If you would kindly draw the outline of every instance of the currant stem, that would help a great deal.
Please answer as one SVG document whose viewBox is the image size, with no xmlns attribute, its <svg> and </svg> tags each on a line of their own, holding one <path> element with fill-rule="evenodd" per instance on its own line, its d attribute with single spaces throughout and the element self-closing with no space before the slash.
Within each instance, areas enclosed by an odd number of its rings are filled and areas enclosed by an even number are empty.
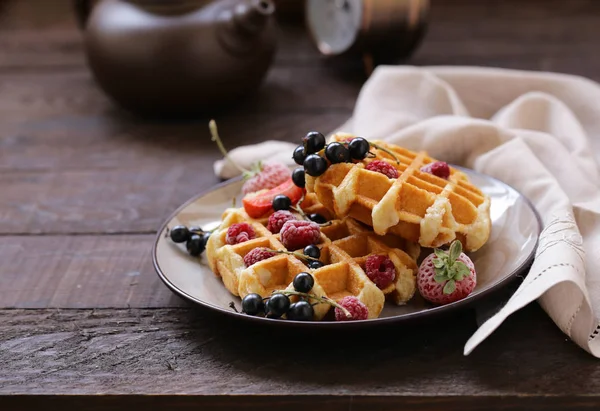
<svg viewBox="0 0 600 411">
<path fill-rule="evenodd" d="M 240 313 L 239 312 L 235 306 L 234 302 L 232 300 L 229 304 L 229 307 L 235 311 L 236 313 Z"/>
<path fill-rule="evenodd" d="M 400 162 L 394 153 L 387 149 L 377 144 L 370 142 L 369 141 L 370 146 L 375 147 L 375 148 L 388 154 L 393 157 L 397 164 L 400 164 Z"/>
<path fill-rule="evenodd" d="M 216 143 L 223 156 L 237 169 L 243 174 L 249 174 L 252 172 L 240 166 L 235 162 L 231 159 L 220 138 L 218 132 L 217 126 L 215 120 L 211 119 L 209 123 L 209 128 L 211 135 L 211 140 Z"/>
<path fill-rule="evenodd" d="M 313 261 L 319 261 L 321 260 L 306 255 L 294 252 L 292 252 L 280 250 L 266 249 L 267 251 L 272 252 L 278 254 L 283 254 L 292 255 L 296 257 L 296 258 Z"/>
<path fill-rule="evenodd" d="M 328 297 L 320 297 L 315 295 L 296 291 L 286 290 L 274 290 L 272 294 L 279 293 L 286 295 L 294 295 L 316 300 L 323 303 L 326 303 L 336 308 L 338 308 L 345 314 L 347 318 L 351 318 L 351 313 L 347 309 Z"/>
</svg>

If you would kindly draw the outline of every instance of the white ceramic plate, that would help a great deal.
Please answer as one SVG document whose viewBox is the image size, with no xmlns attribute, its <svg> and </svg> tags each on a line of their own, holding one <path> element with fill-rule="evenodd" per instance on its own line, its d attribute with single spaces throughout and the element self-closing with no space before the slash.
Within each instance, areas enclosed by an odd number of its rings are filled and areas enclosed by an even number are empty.
<svg viewBox="0 0 600 411">
<path fill-rule="evenodd" d="M 230 294 L 209 268 L 204 255 L 199 259 L 189 256 L 182 245 L 175 244 L 166 237 L 167 228 L 177 225 L 198 226 L 209 229 L 218 225 L 222 212 L 231 205 L 234 197 L 240 205 L 242 180 L 229 181 L 193 198 L 180 207 L 163 225 L 158 233 L 153 251 L 154 264 L 158 274 L 168 287 L 181 296 L 208 308 L 249 320 L 299 326 L 322 327 L 346 327 L 412 320 L 423 317 L 436 315 L 460 308 L 483 297 L 505 285 L 516 276 L 524 273 L 532 262 L 541 228 L 540 218 L 531 203 L 517 191 L 498 180 L 463 168 L 474 184 L 491 197 L 491 209 L 492 229 L 490 238 L 486 245 L 476 252 L 470 254 L 477 271 L 477 288 L 465 299 L 448 305 L 437 307 L 429 304 L 417 295 L 405 306 L 396 306 L 388 302 L 378 319 L 350 322 L 311 322 L 305 323 L 254 317 L 236 313 L 228 306 L 232 301 L 240 308 L 240 299 Z"/>
</svg>

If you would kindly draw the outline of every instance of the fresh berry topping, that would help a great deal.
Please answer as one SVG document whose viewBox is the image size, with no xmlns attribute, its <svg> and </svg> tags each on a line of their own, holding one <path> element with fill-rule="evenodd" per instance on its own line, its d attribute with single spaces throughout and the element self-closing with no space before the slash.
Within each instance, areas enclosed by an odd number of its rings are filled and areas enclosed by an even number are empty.
<svg viewBox="0 0 600 411">
<path fill-rule="evenodd" d="M 341 163 L 350 161 L 350 153 L 348 149 L 342 144 L 338 142 L 334 142 L 327 145 L 325 150 L 325 154 L 328 160 L 332 163 Z"/>
<path fill-rule="evenodd" d="M 319 259 L 321 254 L 319 247 L 316 246 L 311 244 L 311 245 L 306 246 L 303 251 L 304 255 L 317 259 Z"/>
<path fill-rule="evenodd" d="M 248 241 L 255 238 L 255 232 L 251 225 L 247 223 L 243 222 L 241 223 L 237 223 L 232 225 L 228 228 L 226 236 L 226 240 L 227 244 L 233 245 Z"/>
<path fill-rule="evenodd" d="M 203 252 L 205 248 L 205 244 L 201 235 L 197 234 L 192 234 L 189 238 L 186 243 L 186 248 L 188 252 L 191 256 L 197 257 Z"/>
<path fill-rule="evenodd" d="M 423 172 L 429 173 L 441 178 L 448 179 L 450 175 L 450 169 L 449 165 L 445 162 L 441 161 L 437 161 L 423 166 L 420 170 Z"/>
<path fill-rule="evenodd" d="M 269 190 L 283 183 L 290 178 L 291 173 L 289 169 L 285 164 L 278 162 L 267 162 L 263 164 L 258 164 L 251 172 L 244 174 L 251 177 L 247 179 L 242 187 L 242 192 L 244 195 L 262 190 Z"/>
<path fill-rule="evenodd" d="M 190 236 L 190 232 L 187 227 L 182 225 L 177 225 L 179 226 L 173 227 L 170 231 L 170 239 L 176 243 L 181 243 L 186 242 L 189 238 Z"/>
<path fill-rule="evenodd" d="M 341 309 L 337 307 L 335 309 L 335 317 L 336 321 L 366 320 L 368 317 L 368 309 L 364 303 L 363 303 L 357 298 L 353 296 L 347 296 L 343 298 L 337 303 L 350 312 L 351 316 L 347 317 L 345 313 Z"/>
<path fill-rule="evenodd" d="M 399 175 L 397 170 L 393 166 L 386 162 L 381 160 L 375 160 L 367 164 L 366 169 L 371 171 L 378 172 L 385 175 L 389 178 L 398 178 Z"/>
<path fill-rule="evenodd" d="M 294 277 L 293 284 L 294 289 L 299 292 L 308 293 L 313 288 L 314 284 L 314 277 L 310 274 L 305 272 L 301 272 Z"/>
<path fill-rule="evenodd" d="M 277 211 L 269 216 L 267 228 L 270 232 L 274 234 L 278 234 L 286 221 L 297 219 L 291 212 L 283 210 L 284 211 Z"/>
<path fill-rule="evenodd" d="M 304 162 L 304 168 L 306 172 L 313 177 L 317 177 L 323 174 L 327 169 L 327 161 L 323 158 L 316 154 L 311 154 L 307 156 Z"/>
<path fill-rule="evenodd" d="M 360 160 L 364 159 L 369 151 L 370 146 L 369 142 L 365 139 L 361 137 L 356 137 L 349 142 L 348 147 L 350 154 L 353 159 Z"/>
<path fill-rule="evenodd" d="M 290 306 L 290 302 L 289 297 L 283 294 L 279 293 L 275 293 L 270 297 L 265 306 L 266 312 L 267 317 L 272 318 L 278 318 L 287 312 Z"/>
<path fill-rule="evenodd" d="M 378 288 L 383 289 L 390 285 L 395 278 L 396 274 L 395 268 L 391 259 L 384 255 L 370 255 L 366 261 L 366 275 L 376 284 Z"/>
<path fill-rule="evenodd" d="M 268 191 L 261 191 L 256 193 L 252 193 L 245 196 L 242 201 L 245 210 L 248 215 L 253 218 L 260 218 L 272 210 L 272 204 L 274 197 L 280 194 L 287 196 L 291 200 L 292 205 L 298 202 L 304 193 L 303 189 L 295 185 L 291 178 L 290 178 L 282 184 Z"/>
<path fill-rule="evenodd" d="M 417 286 L 421 295 L 427 300 L 435 304 L 443 305 L 451 303 L 465 298 L 473 291 L 476 285 L 476 274 L 474 265 L 470 258 L 463 253 L 460 241 L 453 241 L 448 252 L 437 249 L 430 255 L 424 259 L 419 268 L 417 276 Z"/>
<path fill-rule="evenodd" d="M 303 167 L 297 167 L 292 173 L 292 180 L 297 187 L 304 188 L 305 186 L 305 171 Z"/>
<path fill-rule="evenodd" d="M 322 215 L 315 213 L 308 215 L 309 220 L 310 220 L 318 224 L 324 224 L 328 221 Z"/>
<path fill-rule="evenodd" d="M 255 293 L 252 293 L 245 296 L 242 300 L 242 312 L 249 315 L 256 315 L 262 312 L 264 312 L 265 308 L 264 302 L 261 296 Z"/>
<path fill-rule="evenodd" d="M 306 301 L 299 301 L 290 305 L 289 309 L 287 313 L 287 319 L 294 321 L 309 321 L 313 320 L 314 314 L 314 310 L 311 304 Z"/>
<path fill-rule="evenodd" d="M 272 207 L 275 211 L 288 210 L 290 210 L 289 209 L 291 205 L 291 201 L 289 197 L 280 194 L 280 195 L 275 196 L 272 202 Z"/>
<path fill-rule="evenodd" d="M 317 244 L 320 240 L 320 229 L 319 225 L 313 222 L 304 220 L 290 220 L 285 222 L 280 232 L 281 240 L 284 246 L 289 250 L 296 250 L 301 249 L 311 244 Z"/>
<path fill-rule="evenodd" d="M 315 131 L 310 131 L 303 139 L 304 152 L 307 154 L 315 153 L 323 149 L 326 143 L 324 135 L 320 133 Z"/>
<path fill-rule="evenodd" d="M 254 264 L 258 262 L 272 257 L 277 254 L 265 248 L 259 247 L 252 250 L 245 255 L 243 259 L 246 266 L 249 267 Z"/>
<path fill-rule="evenodd" d="M 307 266 L 312 269 L 316 269 L 320 268 L 324 266 L 324 263 L 320 261 L 316 261 L 312 260 L 308 262 Z"/>
<path fill-rule="evenodd" d="M 295 163 L 302 166 L 306 157 L 306 153 L 304 151 L 304 147 L 302 146 L 297 146 L 293 153 L 293 157 L 292 157 Z"/>
</svg>

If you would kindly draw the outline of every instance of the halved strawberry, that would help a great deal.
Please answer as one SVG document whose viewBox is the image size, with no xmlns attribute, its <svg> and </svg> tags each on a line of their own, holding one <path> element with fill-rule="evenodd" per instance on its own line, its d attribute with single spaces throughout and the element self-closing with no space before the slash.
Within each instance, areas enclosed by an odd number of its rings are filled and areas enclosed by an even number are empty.
<svg viewBox="0 0 600 411">
<path fill-rule="evenodd" d="M 303 195 L 304 189 L 297 186 L 296 187 L 291 178 L 278 186 L 269 190 L 263 190 L 253 193 L 248 194 L 243 198 L 242 202 L 245 210 L 248 215 L 253 218 L 260 218 L 269 212 L 272 208 L 272 202 L 275 196 L 280 195 L 284 195 L 290 198 L 292 204 L 296 204 Z"/>
</svg>

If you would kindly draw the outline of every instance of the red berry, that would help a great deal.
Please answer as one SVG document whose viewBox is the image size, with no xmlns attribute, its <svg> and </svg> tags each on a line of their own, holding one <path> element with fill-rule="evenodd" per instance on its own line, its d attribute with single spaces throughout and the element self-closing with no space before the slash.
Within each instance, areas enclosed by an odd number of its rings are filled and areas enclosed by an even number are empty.
<svg viewBox="0 0 600 411">
<path fill-rule="evenodd" d="M 375 160 L 367 164 L 366 169 L 371 171 L 378 172 L 385 175 L 389 178 L 398 178 L 399 174 L 397 170 L 393 166 L 386 162 L 381 160 Z"/>
<path fill-rule="evenodd" d="M 370 255 L 366 261 L 366 275 L 381 289 L 385 288 L 391 284 L 395 278 L 396 274 L 395 268 L 392 261 L 386 255 Z"/>
<path fill-rule="evenodd" d="M 244 256 L 243 260 L 246 266 L 248 267 L 258 262 L 272 257 L 277 254 L 265 248 L 260 247 L 252 250 Z"/>
<path fill-rule="evenodd" d="M 437 161 L 426 165 L 421 168 L 421 171 L 429 173 L 441 178 L 448 179 L 450 175 L 450 169 L 449 165 L 445 162 L 441 161 Z"/>
<path fill-rule="evenodd" d="M 268 162 L 262 165 L 261 171 L 257 173 L 246 181 L 242 188 L 243 195 L 265 189 L 269 190 L 287 181 L 291 176 L 291 171 L 285 164 L 278 162 Z"/>
<path fill-rule="evenodd" d="M 248 241 L 256 237 L 256 235 L 254 230 L 250 224 L 243 222 L 241 223 L 237 223 L 230 226 L 227 231 L 226 238 L 226 242 L 231 245 L 232 245 Z"/>
<path fill-rule="evenodd" d="M 417 286 L 420 293 L 425 299 L 435 304 L 441 305 L 448 304 L 466 298 L 474 289 L 476 285 L 476 274 L 474 265 L 470 258 L 461 252 L 457 260 L 465 264 L 469 270 L 469 274 L 459 281 L 455 281 L 455 290 L 448 294 L 443 292 L 446 282 L 440 283 L 434 280 L 436 274 L 434 265 L 434 261 L 437 257 L 434 253 L 425 258 L 419 268 L 417 276 Z"/>
<path fill-rule="evenodd" d="M 284 246 L 289 250 L 295 250 L 302 249 L 309 245 L 318 243 L 320 240 L 320 229 L 319 225 L 311 221 L 299 220 L 287 220 L 281 228 L 280 234 L 281 240 Z"/>
<path fill-rule="evenodd" d="M 366 320 L 368 317 L 368 309 L 364 303 L 363 303 L 357 298 L 353 296 L 347 296 L 343 298 L 337 303 L 350 312 L 351 316 L 347 317 L 345 313 L 341 309 L 337 307 L 335 309 L 335 317 L 336 321 Z"/>
<path fill-rule="evenodd" d="M 276 234 L 280 232 L 282 227 L 283 227 L 284 223 L 290 220 L 294 220 L 297 218 L 289 211 L 285 210 L 281 210 L 275 212 L 269 216 L 267 228 L 271 233 Z"/>
</svg>

